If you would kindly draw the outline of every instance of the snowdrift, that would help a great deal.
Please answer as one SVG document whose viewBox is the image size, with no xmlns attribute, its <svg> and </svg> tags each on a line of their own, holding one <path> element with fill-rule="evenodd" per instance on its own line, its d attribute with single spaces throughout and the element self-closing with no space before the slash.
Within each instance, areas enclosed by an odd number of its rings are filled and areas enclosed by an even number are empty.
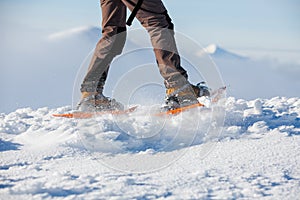
<svg viewBox="0 0 300 200">
<path fill-rule="evenodd" d="M 300 99 L 280 97 L 269 99 L 259 99 L 248 101 L 229 97 L 213 114 L 211 109 L 194 110 L 171 118 L 151 118 L 147 114 L 151 108 L 142 106 L 133 116 L 114 117 L 109 115 L 86 120 L 63 119 L 51 117 L 53 113 L 70 111 L 71 107 L 64 107 L 55 109 L 43 108 L 35 110 L 28 108 L 19 109 L 12 113 L 0 115 L 0 151 L 1 157 L 0 172 L 0 199 L 14 198 L 18 199 L 33 198 L 74 198 L 105 199 L 110 198 L 127 199 L 235 199 L 260 198 L 264 197 L 272 199 L 297 199 L 300 189 Z M 210 132 L 216 124 L 216 119 L 222 122 L 217 132 Z"/>
</svg>

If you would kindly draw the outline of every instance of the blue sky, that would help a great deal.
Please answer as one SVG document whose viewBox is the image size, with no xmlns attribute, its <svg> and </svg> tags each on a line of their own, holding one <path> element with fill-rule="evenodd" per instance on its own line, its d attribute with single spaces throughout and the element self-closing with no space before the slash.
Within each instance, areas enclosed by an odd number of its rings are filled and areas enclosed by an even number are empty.
<svg viewBox="0 0 300 200">
<path fill-rule="evenodd" d="M 235 48 L 293 50 L 299 50 L 300 38 L 300 24 L 298 20 L 300 17 L 300 1 L 296 0 L 211 0 L 193 0 L 185 1 L 163 0 L 175 24 L 176 30 L 192 37 L 202 44 L 216 43 L 227 48 Z M 41 33 L 50 33 L 80 26 L 89 25 L 99 26 L 101 22 L 99 4 L 99 0 L 46 0 L 42 1 L 38 0 L 2 0 L 0 3 L 1 15 L 0 22 L 3 29 L 7 31 L 7 35 L 9 35 L 9 30 L 15 31 L 29 28 Z M 139 25 L 136 21 L 132 27 L 138 27 Z"/>
</svg>

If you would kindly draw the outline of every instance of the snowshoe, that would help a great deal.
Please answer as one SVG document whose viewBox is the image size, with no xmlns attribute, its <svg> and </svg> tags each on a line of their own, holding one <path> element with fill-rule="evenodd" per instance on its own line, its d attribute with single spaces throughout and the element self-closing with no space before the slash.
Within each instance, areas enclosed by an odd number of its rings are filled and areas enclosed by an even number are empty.
<svg viewBox="0 0 300 200">
<path fill-rule="evenodd" d="M 197 98 L 204 96 L 210 96 L 210 90 L 205 84 L 205 82 L 201 82 L 196 85 L 196 86 L 191 84 L 187 84 L 179 88 L 171 88 L 167 89 L 166 94 L 165 103 L 161 108 L 162 111 L 165 111 L 172 110 L 191 105 L 199 103 Z"/>
</svg>

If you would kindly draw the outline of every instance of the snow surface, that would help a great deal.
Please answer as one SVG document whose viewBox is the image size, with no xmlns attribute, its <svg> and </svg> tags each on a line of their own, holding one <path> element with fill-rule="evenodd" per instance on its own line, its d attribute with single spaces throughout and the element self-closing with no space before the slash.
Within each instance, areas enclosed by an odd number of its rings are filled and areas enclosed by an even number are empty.
<svg viewBox="0 0 300 200">
<path fill-rule="evenodd" d="M 54 109 L 44 108 L 35 109 L 29 108 L 19 109 L 8 114 L 0 114 L 0 152 L 1 156 L 0 171 L 0 199 L 300 199 L 300 98 L 292 98 L 278 97 L 270 99 L 257 99 L 250 101 L 229 97 L 223 102 L 224 106 L 208 109 L 194 110 L 172 118 L 153 118 L 148 115 L 149 107 L 141 107 L 136 113 L 132 113 L 129 117 L 113 117 L 109 115 L 90 119 L 79 120 L 54 118 L 51 114 L 71 111 L 70 107 L 63 107 Z M 224 110 L 226 115 L 221 127 L 221 134 L 209 135 L 208 128 L 213 124 L 211 119 L 215 117 L 223 119 Z M 211 115 L 215 108 L 215 116 Z"/>
</svg>

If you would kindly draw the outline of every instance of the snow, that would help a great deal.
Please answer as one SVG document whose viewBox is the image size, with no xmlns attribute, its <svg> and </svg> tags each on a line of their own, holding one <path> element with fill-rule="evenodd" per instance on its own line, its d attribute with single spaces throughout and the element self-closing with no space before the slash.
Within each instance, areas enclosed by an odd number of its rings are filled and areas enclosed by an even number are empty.
<svg viewBox="0 0 300 200">
<path fill-rule="evenodd" d="M 225 58 L 231 60 L 244 60 L 248 58 L 243 56 L 242 56 L 224 49 L 220 47 L 216 44 L 210 44 L 198 52 L 199 57 L 200 56 L 204 54 L 208 54 L 214 58 Z"/>
<path fill-rule="evenodd" d="M 299 199 L 300 183 L 300 98 L 277 97 L 268 99 L 245 100 L 229 97 L 211 109 L 193 110 L 171 118 L 156 118 L 149 115 L 153 108 L 142 106 L 128 117 L 114 117 L 109 115 L 88 119 L 79 120 L 55 118 L 51 114 L 71 111 L 71 107 L 49 108 L 45 107 L 37 109 L 23 108 L 7 114 L 0 114 L 0 199 L 255 199 Z M 218 120 L 221 124 L 218 134 L 209 131 Z"/>
<path fill-rule="evenodd" d="M 62 31 L 51 34 L 47 37 L 50 40 L 61 40 L 61 41 L 65 39 L 69 39 L 71 37 L 77 37 L 89 35 L 93 38 L 96 38 L 100 36 L 100 34 L 101 30 L 99 28 L 91 26 L 83 26 L 81 27 L 77 27 Z"/>
<path fill-rule="evenodd" d="M 205 49 L 206 52 L 212 54 L 214 54 L 217 50 L 219 47 L 215 44 L 210 44 L 212 45 L 208 45 Z"/>
</svg>

